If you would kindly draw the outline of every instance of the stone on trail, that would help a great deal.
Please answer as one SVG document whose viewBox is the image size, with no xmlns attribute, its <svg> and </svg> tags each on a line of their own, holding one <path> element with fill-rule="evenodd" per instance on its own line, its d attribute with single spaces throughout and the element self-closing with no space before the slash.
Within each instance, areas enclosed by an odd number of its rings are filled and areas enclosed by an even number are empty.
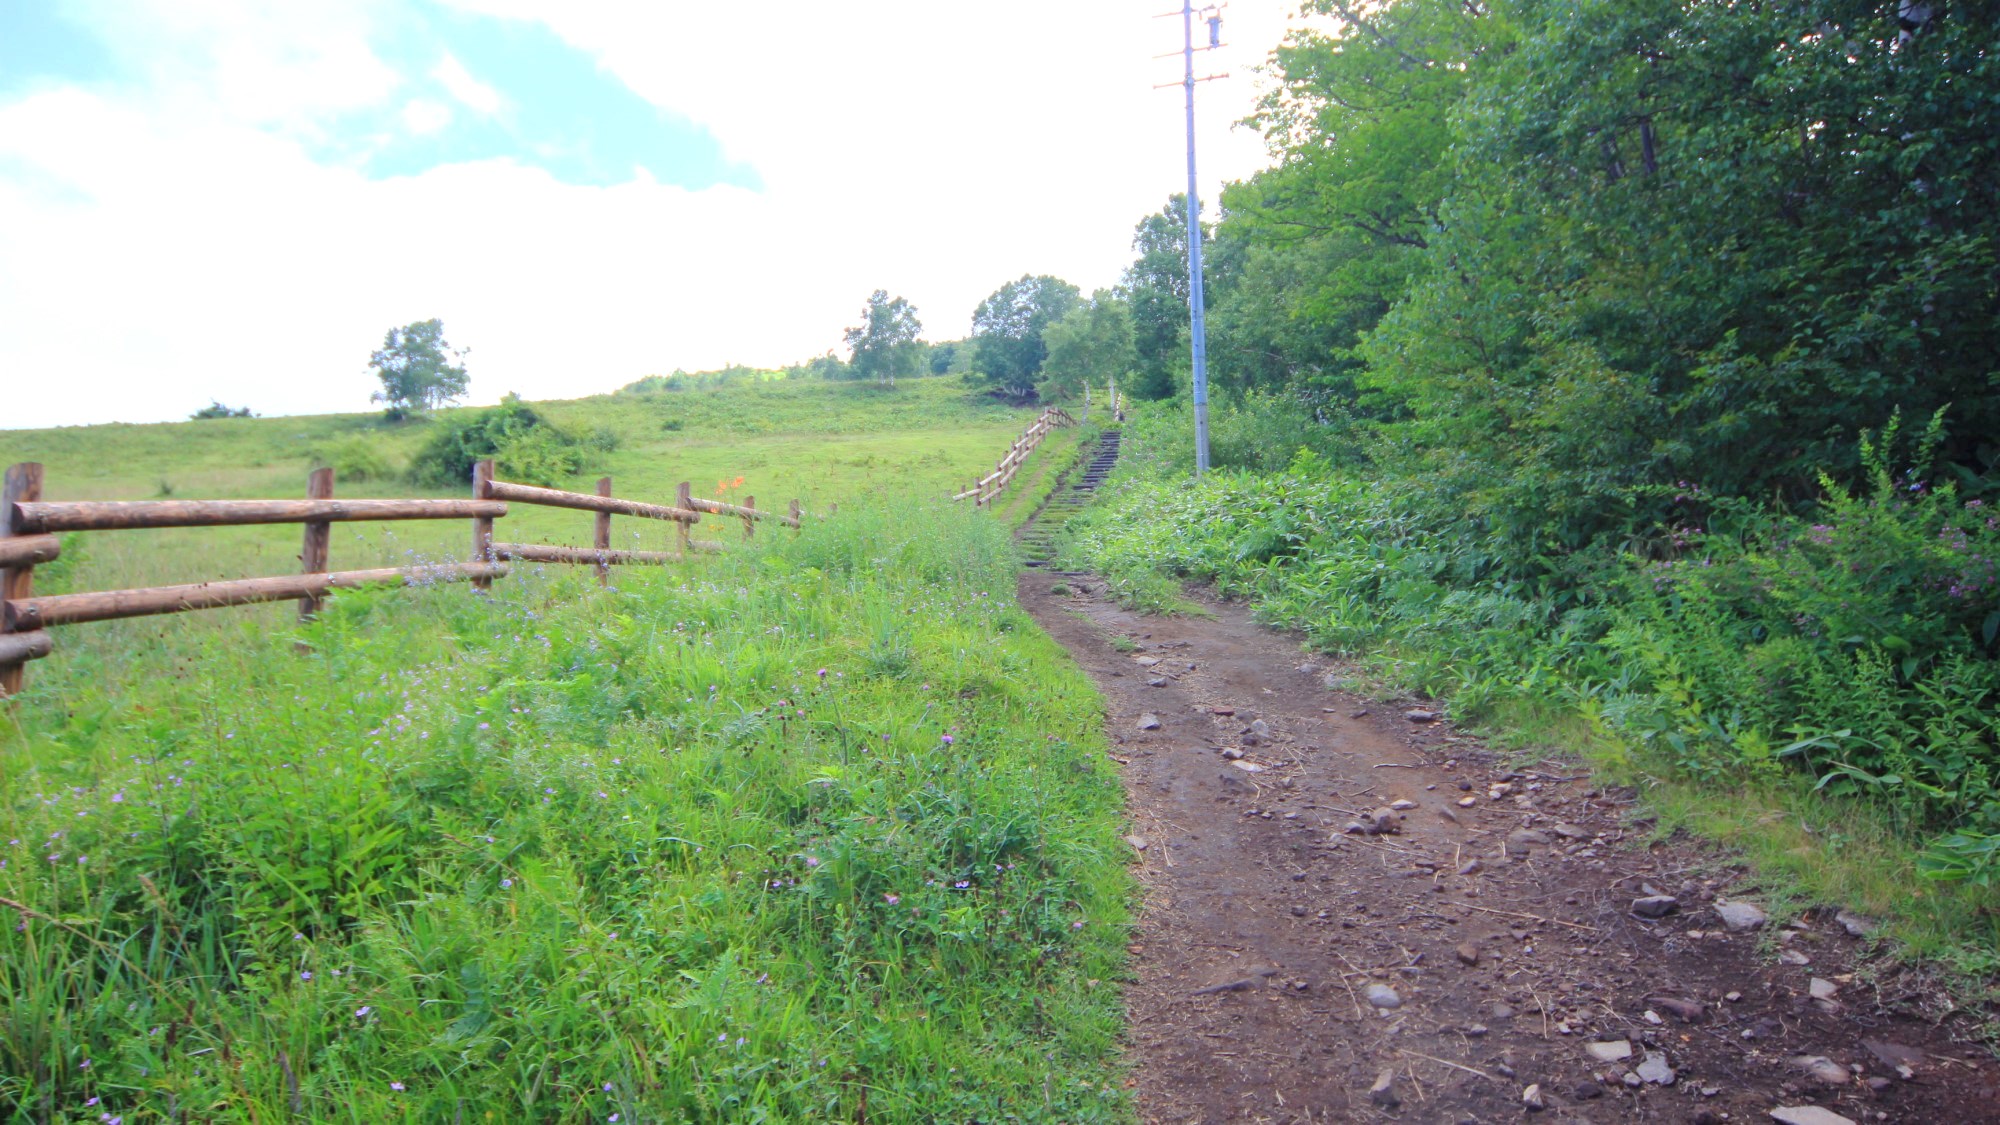
<svg viewBox="0 0 2000 1125">
<path fill-rule="evenodd" d="M 1746 932 L 1761 928 L 1769 918 L 1763 909 L 1752 903 L 1740 901 L 1719 902 L 1713 908 L 1729 930 L 1733 932 Z"/>
<path fill-rule="evenodd" d="M 1418 807 L 1416 802 L 1405 799 L 1400 799 L 1392 801 L 1388 807 L 1397 811 L 1407 811 Z"/>
<path fill-rule="evenodd" d="M 1925 1056 L 1921 1050 L 1890 1041 L 1875 1039 L 1863 1039 L 1862 1046 L 1873 1056 L 1886 1066 L 1899 1071 L 1913 1071 L 1916 1066 L 1924 1062 Z"/>
<path fill-rule="evenodd" d="M 1833 1000 L 1838 992 L 1838 987 L 1832 982 L 1823 978 L 1814 977 L 1810 979 L 1809 988 L 1809 994 L 1813 1000 Z"/>
<path fill-rule="evenodd" d="M 1161 729 L 1163 724 L 1157 715 L 1153 713 L 1143 713 L 1138 721 L 1138 729 L 1142 731 L 1153 731 Z"/>
<path fill-rule="evenodd" d="M 1621 1061 L 1630 1057 L 1632 1053 L 1632 1044 L 1628 1041 L 1622 1039 L 1608 1042 L 1594 1042 L 1585 1044 L 1586 1053 L 1599 1062 L 1609 1063 Z"/>
<path fill-rule="evenodd" d="M 1854 1120 L 1819 1106 L 1808 1105 L 1791 1107 L 1777 1107 L 1769 1111 L 1769 1116 L 1783 1125 L 1857 1125 Z"/>
<path fill-rule="evenodd" d="M 1847 1068 L 1824 1056 L 1812 1055 L 1792 1056 L 1787 1060 L 1792 1066 L 1816 1080 L 1829 1085 L 1842 1086 L 1850 1084 L 1852 1080 L 1852 1074 Z"/>
<path fill-rule="evenodd" d="M 1250 737 L 1260 740 L 1267 740 L 1270 736 L 1270 729 L 1267 723 L 1262 719 L 1252 720 L 1246 733 Z"/>
<path fill-rule="evenodd" d="M 1145 837 L 1135 834 L 1124 836 L 1124 841 L 1136 851 L 1144 852 L 1149 846 L 1149 842 Z"/>
<path fill-rule="evenodd" d="M 1780 963 L 1797 967 L 1810 966 L 1811 960 L 1808 955 L 1796 949 L 1789 948 L 1779 950 L 1778 959 Z"/>
<path fill-rule="evenodd" d="M 1849 935 L 1859 938 L 1871 937 L 1880 927 L 1880 923 L 1875 919 L 1846 910 L 1839 910 L 1835 916 L 1835 920 Z"/>
<path fill-rule="evenodd" d="M 1245 760 L 1232 760 L 1229 764 L 1236 768 L 1245 772 L 1261 772 L 1266 768 L 1259 764 Z"/>
<path fill-rule="evenodd" d="M 1538 830 L 1528 829 L 1518 829 L 1508 835 L 1504 844 L 1504 849 L 1507 855 L 1517 858 L 1524 858 L 1529 855 L 1534 845 L 1546 845 L 1550 842 L 1548 835 Z"/>
<path fill-rule="evenodd" d="M 1638 1077 L 1644 1081 L 1658 1085 L 1672 1085 L 1676 1078 L 1676 1074 L 1669 1064 L 1664 1053 L 1648 1052 L 1640 1064 L 1634 1069 Z"/>
<path fill-rule="evenodd" d="M 1547 1108 L 1540 1084 L 1531 1084 L 1522 1091 L 1522 1100 L 1524 1108 L 1530 1112 L 1537 1112 Z"/>
<path fill-rule="evenodd" d="M 1365 988 L 1364 996 L 1370 1004 L 1379 1009 L 1392 1010 L 1402 1007 L 1402 999 L 1395 989 L 1383 983 L 1372 983 Z"/>
<path fill-rule="evenodd" d="M 1234 761 L 1244 758 L 1244 751 L 1237 747 L 1226 747 L 1221 750 L 1221 755 L 1225 760 Z"/>
<path fill-rule="evenodd" d="M 1369 835 L 1396 834 L 1400 832 L 1399 817 L 1395 811 L 1386 807 L 1381 807 L 1362 814 L 1358 820 L 1350 822 L 1344 827 L 1344 833 Z"/>
<path fill-rule="evenodd" d="M 1693 1022 L 1702 1017 L 1705 1012 L 1705 1005 L 1701 1002 L 1665 996 L 1651 997 L 1648 1002 L 1668 1011 L 1684 1022 Z"/>
<path fill-rule="evenodd" d="M 1384 1068 L 1379 1074 L 1369 1092 L 1371 1102 L 1384 1108 L 1394 1108 L 1401 1103 L 1394 1089 L 1394 1083 L 1396 1072 L 1394 1068 Z"/>
<path fill-rule="evenodd" d="M 1465 942 L 1458 945 L 1455 950 L 1458 960 L 1468 967 L 1476 966 L 1480 959 L 1481 952 L 1478 946 L 1470 942 Z"/>
<path fill-rule="evenodd" d="M 1146 682 L 1148 686 L 1157 688 L 1166 686 L 1169 681 L 1163 677 L 1153 677 Z"/>
<path fill-rule="evenodd" d="M 1411 722 L 1424 723 L 1433 722 L 1441 718 L 1441 713 L 1433 710 L 1417 709 L 1405 711 L 1405 718 Z"/>
<path fill-rule="evenodd" d="M 1135 662 L 1142 667 L 1150 668 L 1156 666 L 1162 662 L 1160 658 L 1153 656 L 1139 656 L 1134 658 Z"/>
<path fill-rule="evenodd" d="M 1673 895 L 1650 895 L 1635 899 L 1631 906 L 1631 912 L 1639 917 L 1658 920 L 1679 910 L 1679 900 Z"/>
</svg>

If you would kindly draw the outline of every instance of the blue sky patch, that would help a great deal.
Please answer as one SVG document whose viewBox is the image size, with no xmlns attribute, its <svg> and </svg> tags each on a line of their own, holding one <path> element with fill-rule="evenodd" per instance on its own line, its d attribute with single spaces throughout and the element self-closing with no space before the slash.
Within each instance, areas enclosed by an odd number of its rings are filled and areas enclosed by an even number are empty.
<svg viewBox="0 0 2000 1125">
<path fill-rule="evenodd" d="M 95 34 L 74 19 L 62 13 L 54 0 L 0 0 L 0 97 L 12 97 L 39 86 L 75 82 L 93 82 L 109 78 L 116 70 L 112 56 Z"/>
<path fill-rule="evenodd" d="M 360 169 L 375 180 L 416 174 L 444 165 L 504 158 L 545 170 L 565 184 L 603 186 L 629 182 L 642 170 L 656 181 L 696 190 L 724 184 L 760 191 L 763 183 L 754 167 L 728 159 L 716 137 L 703 125 L 683 115 L 660 109 L 634 92 L 590 55 L 567 44 L 541 23 L 460 12 L 426 0 L 415 0 L 397 11 L 369 45 L 403 80 L 386 103 L 281 130 L 301 139 L 317 159 Z M 142 81 L 144 76 L 128 73 L 95 29 L 62 13 L 56 0 L 0 0 L 0 98 L 51 85 Z"/>
</svg>

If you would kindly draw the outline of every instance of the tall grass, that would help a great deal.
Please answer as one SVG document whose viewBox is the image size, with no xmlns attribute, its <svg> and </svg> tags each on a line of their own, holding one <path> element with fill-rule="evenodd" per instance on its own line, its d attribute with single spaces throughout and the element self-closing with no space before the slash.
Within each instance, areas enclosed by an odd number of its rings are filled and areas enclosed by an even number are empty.
<svg viewBox="0 0 2000 1125">
<path fill-rule="evenodd" d="M 662 570 L 624 570 L 602 591 L 583 572 L 520 573 L 483 596 L 466 589 L 341 592 L 313 625 L 275 630 L 270 608 L 200 627 L 168 619 L 38 665 L 0 744 L 0 897 L 0 1103 L 19 1120 L 629 1121 L 1122 1119 L 1128 1112 L 1115 1067 L 1126 883 L 1117 848 L 1119 784 L 1107 773 L 1091 688 L 1011 601 L 1013 555 L 997 522 L 938 503 L 861 506 L 722 558 Z"/>
</svg>

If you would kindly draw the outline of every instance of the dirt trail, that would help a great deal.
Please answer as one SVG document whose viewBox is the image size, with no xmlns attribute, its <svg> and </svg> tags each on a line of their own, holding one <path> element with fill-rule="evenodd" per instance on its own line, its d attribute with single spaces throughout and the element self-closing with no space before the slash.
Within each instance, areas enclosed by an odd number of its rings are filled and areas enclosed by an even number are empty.
<svg viewBox="0 0 2000 1125">
<path fill-rule="evenodd" d="M 1683 844 L 1648 844 L 1628 793 L 1607 792 L 1570 764 L 1509 771 L 1443 720 L 1406 717 L 1418 704 L 1387 706 L 1335 690 L 1342 668 L 1304 655 L 1296 639 L 1255 625 L 1240 606 L 1212 605 L 1213 618 L 1153 618 L 1119 609 L 1091 578 L 1026 571 L 1019 600 L 1098 683 L 1129 793 L 1135 858 L 1145 890 L 1127 999 L 1141 1115 L 1149 1122 L 1538 1121 L 1770 1122 L 1777 1107 L 1800 1107 L 1796 1121 L 2000 1122 L 2000 1065 L 1921 1011 L 1927 992 L 1869 971 L 1866 944 L 1828 909 L 1789 925 L 1733 930 L 1716 910 L 1734 899 L 1760 901 L 1744 875 Z"/>
</svg>

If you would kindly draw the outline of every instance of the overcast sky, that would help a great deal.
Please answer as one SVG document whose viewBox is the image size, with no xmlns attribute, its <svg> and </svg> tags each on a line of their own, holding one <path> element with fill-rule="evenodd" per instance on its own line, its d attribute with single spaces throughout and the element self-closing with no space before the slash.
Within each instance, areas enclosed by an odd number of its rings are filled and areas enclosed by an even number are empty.
<svg viewBox="0 0 2000 1125">
<path fill-rule="evenodd" d="M 1152 18 L 1173 0 L 1025 0 L 1007 5 L 921 0 L 616 3 L 609 0 L 393 0 L 298 4 L 232 0 L 0 0 L 0 428 L 179 419 L 213 398 L 268 414 L 363 410 L 376 384 L 365 363 L 389 326 L 441 316 L 452 344 L 471 347 L 472 402 L 606 392 L 645 374 L 744 363 L 775 366 L 834 349 L 875 287 L 910 298 L 933 339 L 963 336 L 979 299 L 1023 272 L 1053 273 L 1088 289 L 1113 284 L 1130 257 L 1130 228 L 1185 184 L 1181 91 L 1152 89 L 1179 76 L 1180 20 Z M 1224 13 L 1224 50 L 1197 57 L 1198 72 L 1234 75 L 1197 88 L 1204 197 L 1265 163 L 1261 139 L 1229 124 L 1250 110 L 1261 82 L 1252 72 L 1284 35 L 1295 0 L 1236 0 Z"/>
</svg>

